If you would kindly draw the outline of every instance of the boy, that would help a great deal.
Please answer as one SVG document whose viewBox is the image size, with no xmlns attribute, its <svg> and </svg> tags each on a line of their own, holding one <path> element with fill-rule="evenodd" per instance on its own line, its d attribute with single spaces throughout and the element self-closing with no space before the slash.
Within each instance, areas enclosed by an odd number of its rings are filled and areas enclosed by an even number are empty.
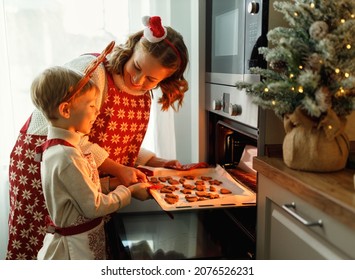
<svg viewBox="0 0 355 280">
<path fill-rule="evenodd" d="M 106 259 L 105 245 L 104 222 L 103 217 L 129 204 L 131 196 L 143 201 L 150 197 L 147 191 L 148 183 L 139 183 L 128 187 L 118 186 L 111 191 L 108 186 L 102 190 L 95 162 L 90 154 L 84 155 L 80 149 L 79 144 L 90 130 L 99 112 L 97 105 L 98 90 L 87 75 L 83 76 L 71 70 L 61 67 L 53 67 L 46 70 L 35 79 L 31 88 L 31 98 L 36 107 L 42 112 L 49 122 L 47 142 L 40 146 L 37 153 L 42 154 L 41 173 L 43 188 L 46 204 L 49 214 L 47 218 L 47 232 L 41 249 L 38 254 L 38 259 Z"/>
</svg>

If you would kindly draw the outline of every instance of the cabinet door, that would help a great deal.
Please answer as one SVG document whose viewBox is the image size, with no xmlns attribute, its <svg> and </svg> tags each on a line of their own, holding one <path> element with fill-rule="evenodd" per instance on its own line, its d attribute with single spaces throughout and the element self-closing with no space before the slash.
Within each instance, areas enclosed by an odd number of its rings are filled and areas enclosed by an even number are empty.
<svg viewBox="0 0 355 280">
<path fill-rule="evenodd" d="M 286 211 L 270 200 L 268 200 L 269 206 L 271 206 L 266 208 L 269 209 L 269 224 L 268 234 L 269 242 L 265 243 L 269 245 L 266 251 L 267 258 L 272 259 L 302 259 L 300 260 L 307 259 L 348 259 L 348 256 L 345 255 L 328 242 L 317 235 L 291 216 Z"/>
<path fill-rule="evenodd" d="M 284 188 L 262 174 L 258 174 L 257 215 L 257 259 L 355 259 L 355 231 L 325 213 Z M 321 221 L 323 226 L 311 226 L 306 224 Z M 294 208 L 290 207 L 286 207 L 293 204 Z"/>
</svg>

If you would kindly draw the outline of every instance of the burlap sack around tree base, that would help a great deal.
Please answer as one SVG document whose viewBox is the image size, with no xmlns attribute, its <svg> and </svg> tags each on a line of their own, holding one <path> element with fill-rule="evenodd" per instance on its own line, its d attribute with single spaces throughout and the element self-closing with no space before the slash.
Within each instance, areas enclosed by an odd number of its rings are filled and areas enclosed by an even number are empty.
<svg viewBox="0 0 355 280">
<path fill-rule="evenodd" d="M 283 143 L 283 159 L 286 165 L 293 169 L 305 171 L 320 172 L 326 172 L 337 171 L 345 168 L 349 154 L 350 146 L 349 140 L 344 131 L 346 120 L 345 118 L 339 118 L 332 109 L 329 109 L 326 115 L 319 119 L 314 119 L 305 114 L 299 107 L 291 114 L 284 116 L 284 126 L 286 134 Z"/>
</svg>

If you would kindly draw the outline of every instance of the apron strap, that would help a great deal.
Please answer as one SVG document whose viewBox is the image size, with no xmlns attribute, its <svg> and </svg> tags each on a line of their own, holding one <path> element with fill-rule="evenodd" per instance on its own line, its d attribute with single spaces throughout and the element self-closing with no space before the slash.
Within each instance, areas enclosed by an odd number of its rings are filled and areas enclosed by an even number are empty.
<svg viewBox="0 0 355 280">
<path fill-rule="evenodd" d="M 35 161 L 38 162 L 42 161 L 42 155 L 44 151 L 50 147 L 57 145 L 62 145 L 71 147 L 75 147 L 73 145 L 65 140 L 58 138 L 54 138 L 56 139 L 50 139 L 45 142 L 41 145 L 36 147 L 36 150 Z"/>
<path fill-rule="evenodd" d="M 79 234 L 90 230 L 98 226 L 101 222 L 103 218 L 101 217 L 96 218 L 92 220 L 86 222 L 82 224 L 62 228 L 55 225 L 51 219 L 49 215 L 45 217 L 47 227 L 46 232 L 52 234 L 57 233 L 63 236 L 67 236 Z"/>
</svg>

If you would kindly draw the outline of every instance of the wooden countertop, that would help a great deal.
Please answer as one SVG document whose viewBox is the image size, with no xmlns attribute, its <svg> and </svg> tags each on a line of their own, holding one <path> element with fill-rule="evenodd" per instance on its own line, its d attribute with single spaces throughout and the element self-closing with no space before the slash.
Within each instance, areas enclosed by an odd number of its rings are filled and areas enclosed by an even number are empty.
<svg viewBox="0 0 355 280">
<path fill-rule="evenodd" d="M 286 166 L 281 158 L 261 156 L 253 158 L 253 168 L 282 187 L 295 194 L 304 200 L 336 219 L 354 229 L 355 229 L 355 193 L 353 177 L 355 173 L 355 169 L 346 169 L 336 172 L 322 173 L 318 173 L 299 171 L 291 169 Z"/>
</svg>

